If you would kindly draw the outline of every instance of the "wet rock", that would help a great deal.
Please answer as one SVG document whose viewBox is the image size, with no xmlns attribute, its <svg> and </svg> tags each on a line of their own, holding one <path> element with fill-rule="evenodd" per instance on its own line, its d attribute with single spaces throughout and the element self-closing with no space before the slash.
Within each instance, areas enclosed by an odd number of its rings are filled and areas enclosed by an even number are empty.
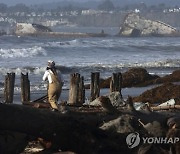
<svg viewBox="0 0 180 154">
<path fill-rule="evenodd" d="M 147 103 L 145 102 L 154 103 L 162 103 L 167 101 L 171 99 L 175 99 L 176 100 L 176 104 L 180 104 L 180 102 L 178 98 L 180 98 L 180 85 L 176 85 L 171 83 L 167 83 L 160 86 L 146 91 L 139 96 L 133 98 L 133 102 L 142 102 Z"/>
<path fill-rule="evenodd" d="M 180 70 L 177 70 L 173 71 L 173 73 L 169 75 L 163 76 L 165 77 L 158 78 L 154 80 L 153 84 L 158 84 L 168 82 L 179 82 L 180 80 Z"/>
<path fill-rule="evenodd" d="M 122 78 L 123 82 L 122 83 L 122 87 L 126 87 L 141 86 L 145 86 L 149 84 L 149 82 L 153 82 L 152 81 L 159 78 L 159 76 L 155 75 L 150 75 L 147 71 L 146 69 L 142 68 L 133 68 L 131 69 L 126 72 L 122 74 Z"/>
<path fill-rule="evenodd" d="M 153 82 L 153 81 L 161 77 L 157 76 L 158 75 L 150 75 L 147 71 L 146 69 L 142 68 L 131 68 L 133 69 L 129 69 L 127 72 L 123 73 L 122 74 L 122 88 L 127 87 L 142 86 L 146 86 L 154 83 Z M 109 88 L 110 86 L 111 77 L 104 80 L 101 80 L 101 82 L 100 87 L 103 88 Z"/>
</svg>

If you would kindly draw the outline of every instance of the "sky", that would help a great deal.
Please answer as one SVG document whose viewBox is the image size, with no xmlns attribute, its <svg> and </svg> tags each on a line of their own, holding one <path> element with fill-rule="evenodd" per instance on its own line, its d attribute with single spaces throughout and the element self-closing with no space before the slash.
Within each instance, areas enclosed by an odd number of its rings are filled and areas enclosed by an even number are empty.
<svg viewBox="0 0 180 154">
<path fill-rule="evenodd" d="M 48 3 L 53 2 L 57 2 L 61 0 L 0 0 L 0 3 L 3 3 L 9 5 L 14 5 L 19 3 L 23 3 L 28 5 L 35 4 Z"/>
<path fill-rule="evenodd" d="M 3 3 L 9 5 L 7 6 L 15 5 L 19 3 L 23 3 L 27 5 L 32 5 L 36 4 L 49 3 L 58 2 L 67 1 L 65 2 L 70 1 L 79 2 L 83 2 L 92 1 L 90 0 L 0 0 L 0 3 Z M 131 3 L 138 2 L 145 2 L 146 4 L 151 3 L 149 4 L 165 3 L 169 5 L 179 4 L 180 6 L 180 0 L 110 0 L 112 1 L 125 2 Z M 105 0 L 91 0 L 94 1 L 98 1 L 100 2 Z"/>
</svg>

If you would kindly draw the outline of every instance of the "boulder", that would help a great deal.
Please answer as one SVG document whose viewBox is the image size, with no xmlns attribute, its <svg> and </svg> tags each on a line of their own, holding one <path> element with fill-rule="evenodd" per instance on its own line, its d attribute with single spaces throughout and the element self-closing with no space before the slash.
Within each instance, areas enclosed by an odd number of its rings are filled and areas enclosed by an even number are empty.
<svg viewBox="0 0 180 154">
<path fill-rule="evenodd" d="M 122 88 L 127 87 L 134 87 L 145 86 L 149 85 L 153 83 L 153 80 L 160 78 L 160 77 L 156 75 L 152 75 L 148 73 L 146 69 L 142 68 L 132 68 L 127 71 L 128 72 L 122 73 Z M 103 80 L 101 78 L 100 87 L 103 88 L 109 88 L 110 86 L 111 77 L 108 78 Z"/>
<path fill-rule="evenodd" d="M 23 23 L 17 23 L 15 33 L 17 35 L 32 34 L 34 34 L 42 32 L 51 32 L 53 31 L 49 28 L 45 26 L 37 24 Z"/>
<path fill-rule="evenodd" d="M 176 104 L 180 104 L 180 85 L 176 85 L 171 83 L 166 83 L 162 85 L 146 91 L 139 96 L 133 98 L 133 102 L 142 102 L 147 103 L 145 102 L 154 103 L 162 103 L 167 101 L 173 98 L 174 100 L 175 98 Z"/>
<path fill-rule="evenodd" d="M 139 14 L 135 13 L 129 13 L 125 18 L 123 25 L 121 27 L 119 34 L 121 36 L 130 36 L 134 37 L 141 36 L 168 36 L 176 34 L 177 32 L 176 28 L 173 27 L 160 21 L 154 21 L 146 19 L 140 16 Z"/>
<path fill-rule="evenodd" d="M 125 103 L 121 96 L 120 92 L 113 92 L 108 95 L 108 96 L 111 102 L 111 103 L 114 107 L 118 107 L 124 105 Z"/>
<path fill-rule="evenodd" d="M 121 96 L 119 92 L 113 92 L 105 96 L 101 96 L 97 98 L 91 102 L 90 101 L 89 105 L 96 106 L 102 106 L 102 101 L 101 103 L 102 99 L 100 98 L 105 97 L 111 101 L 109 102 L 113 105 L 111 106 L 118 107 L 123 106 L 125 103 L 123 99 L 122 100 Z"/>
<path fill-rule="evenodd" d="M 139 124 L 137 120 L 134 116 L 127 115 L 123 115 L 121 116 L 116 119 L 115 119 L 103 124 L 104 125 L 100 126 L 100 129 L 110 131 L 108 132 L 114 133 L 112 132 L 121 133 L 127 133 L 134 132 L 140 129 L 140 128 Z"/>
<path fill-rule="evenodd" d="M 177 70 L 173 71 L 173 73 L 160 78 L 157 78 L 156 81 L 155 79 L 153 83 L 156 84 L 164 83 L 169 82 L 179 82 L 180 80 L 180 70 Z"/>
<path fill-rule="evenodd" d="M 149 82 L 154 81 L 152 80 L 157 79 L 160 77 L 156 75 L 152 75 L 148 73 L 146 69 L 142 68 L 133 68 L 131 69 L 126 72 L 122 74 L 122 78 L 123 82 L 122 83 L 122 87 L 126 87 L 141 86 L 145 86 L 149 85 Z"/>
<path fill-rule="evenodd" d="M 160 77 L 157 75 L 152 75 L 148 73 L 146 69 L 142 68 L 133 68 L 126 71 L 128 72 L 122 73 L 122 80 L 123 78 L 122 84 L 122 88 L 129 87 L 139 87 L 151 85 L 155 84 L 159 84 L 169 82 L 180 82 L 180 70 L 175 70 L 172 74 L 164 76 L 165 77 Z M 101 79 L 100 83 L 100 87 L 103 88 L 109 88 L 110 86 L 111 77 L 110 77 L 106 79 Z M 85 86 L 88 87 L 90 86 Z"/>
</svg>

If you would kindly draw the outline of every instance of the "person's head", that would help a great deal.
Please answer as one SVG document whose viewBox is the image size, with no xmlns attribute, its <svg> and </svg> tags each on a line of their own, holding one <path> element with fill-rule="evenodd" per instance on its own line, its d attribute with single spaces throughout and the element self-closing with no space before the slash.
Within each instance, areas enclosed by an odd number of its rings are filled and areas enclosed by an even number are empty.
<svg viewBox="0 0 180 154">
<path fill-rule="evenodd" d="M 50 68 L 54 68 L 55 66 L 55 62 L 51 60 L 48 60 L 48 66 L 46 67 Z"/>
</svg>

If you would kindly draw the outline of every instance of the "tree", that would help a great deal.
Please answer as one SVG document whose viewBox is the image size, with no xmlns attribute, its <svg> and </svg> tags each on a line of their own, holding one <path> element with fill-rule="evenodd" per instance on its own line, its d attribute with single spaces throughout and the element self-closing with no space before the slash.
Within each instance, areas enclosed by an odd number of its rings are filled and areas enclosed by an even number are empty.
<svg viewBox="0 0 180 154">
<path fill-rule="evenodd" d="M 12 12 L 29 12 L 30 8 L 29 10 L 29 7 L 24 4 L 20 3 L 18 4 L 17 4 L 14 6 L 10 7 L 10 9 L 8 9 Z"/>
<path fill-rule="evenodd" d="M 7 10 L 7 5 L 3 3 L 0 3 L 0 11 L 1 13 L 5 13 Z"/>
<path fill-rule="evenodd" d="M 114 8 L 115 8 L 113 3 L 109 0 L 105 0 L 105 1 L 98 5 L 98 9 L 107 11 L 114 10 Z"/>
</svg>

